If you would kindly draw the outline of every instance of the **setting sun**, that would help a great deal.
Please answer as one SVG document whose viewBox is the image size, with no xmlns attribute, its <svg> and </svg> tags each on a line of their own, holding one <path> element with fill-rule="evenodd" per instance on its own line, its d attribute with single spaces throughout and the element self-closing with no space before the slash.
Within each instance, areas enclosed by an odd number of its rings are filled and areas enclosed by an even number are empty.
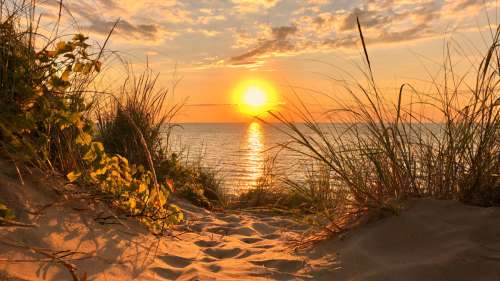
<svg viewBox="0 0 500 281">
<path fill-rule="evenodd" d="M 245 90 L 243 98 L 243 101 L 246 105 L 254 107 L 260 107 L 265 105 L 267 101 L 266 93 L 261 89 L 255 86 L 251 86 Z"/>
<path fill-rule="evenodd" d="M 276 106 L 277 102 L 276 92 L 270 83 L 264 80 L 256 79 L 252 79 L 240 83 L 236 88 L 234 92 L 234 96 L 235 102 L 238 106 L 240 111 L 245 114 L 250 115 L 257 115 L 272 109 L 272 108 Z"/>
</svg>

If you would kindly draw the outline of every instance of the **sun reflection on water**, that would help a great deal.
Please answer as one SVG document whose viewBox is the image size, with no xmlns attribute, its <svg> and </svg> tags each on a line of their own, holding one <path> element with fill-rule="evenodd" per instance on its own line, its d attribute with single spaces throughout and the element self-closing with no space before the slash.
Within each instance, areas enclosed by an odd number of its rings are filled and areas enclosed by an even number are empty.
<svg viewBox="0 0 500 281">
<path fill-rule="evenodd" d="M 252 122 L 248 127 L 246 131 L 246 143 L 245 147 L 246 153 L 246 167 L 249 177 L 249 181 L 254 185 L 256 184 L 258 179 L 262 173 L 264 162 L 263 154 L 264 148 L 264 137 L 262 125 L 257 122 Z"/>
</svg>

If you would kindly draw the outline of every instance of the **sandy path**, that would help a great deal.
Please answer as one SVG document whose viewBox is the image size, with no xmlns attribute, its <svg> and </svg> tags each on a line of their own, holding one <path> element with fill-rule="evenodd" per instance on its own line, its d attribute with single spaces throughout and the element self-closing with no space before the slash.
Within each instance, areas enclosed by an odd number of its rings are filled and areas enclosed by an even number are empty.
<svg viewBox="0 0 500 281">
<path fill-rule="evenodd" d="M 308 278 L 304 274 L 307 264 L 305 257 L 293 254 L 287 241 L 301 234 L 306 228 L 289 219 L 281 217 L 261 216 L 245 213 L 215 213 L 194 206 L 184 201 L 177 202 L 186 214 L 187 222 L 173 230 L 171 235 L 160 239 L 149 234 L 143 226 L 133 219 L 122 218 L 118 221 L 112 217 L 116 214 L 105 205 L 79 198 L 78 189 L 65 190 L 64 196 L 56 194 L 52 187 L 62 184 L 42 175 L 35 175 L 25 179 L 25 185 L 21 186 L 12 167 L 4 166 L 0 171 L 0 198 L 14 209 L 20 221 L 37 225 L 37 227 L 0 227 L 0 279 L 5 279 L 9 276 L 26 280 L 71 280 L 71 276 L 61 263 L 54 260 L 55 256 L 75 266 L 75 271 L 79 277 L 86 273 L 90 280 L 298 280 Z"/>
<path fill-rule="evenodd" d="M 166 242 L 165 249 L 168 254 L 161 254 L 157 257 L 164 263 L 151 269 L 161 277 L 170 279 L 189 280 L 193 279 L 208 280 L 267 280 L 271 279 L 288 280 L 300 280 L 308 277 L 302 274 L 307 267 L 307 263 L 304 258 L 293 254 L 289 243 L 285 243 L 290 239 L 296 238 L 308 228 L 288 219 L 280 217 L 260 216 L 244 213 L 214 213 L 186 204 L 181 204 L 189 222 L 178 231 L 189 231 L 180 235 L 181 240 L 171 243 Z"/>
<path fill-rule="evenodd" d="M 187 223 L 177 227 L 169 236 L 160 239 L 149 234 L 144 227 L 132 219 L 108 219 L 115 214 L 107 206 L 78 198 L 78 190 L 73 190 L 65 196 L 57 195 L 51 187 L 60 183 L 42 175 L 34 175 L 25 179 L 26 184 L 21 186 L 12 167 L 2 167 L 0 161 L 0 198 L 15 209 L 19 220 L 25 223 L 34 223 L 38 227 L 0 227 L 0 280 L 71 280 L 71 274 L 54 256 L 74 265 L 78 277 L 86 273 L 89 280 L 283 280 L 416 281 L 466 281 L 471 280 L 500 281 L 500 208 L 481 208 L 450 201 L 422 200 L 411 202 L 401 215 L 386 218 L 351 231 L 342 239 L 335 238 L 323 241 L 312 248 L 299 252 L 292 252 L 288 241 L 301 235 L 306 228 L 287 218 L 237 212 L 217 213 L 198 208 L 183 201 L 178 202 L 188 218 Z"/>
</svg>

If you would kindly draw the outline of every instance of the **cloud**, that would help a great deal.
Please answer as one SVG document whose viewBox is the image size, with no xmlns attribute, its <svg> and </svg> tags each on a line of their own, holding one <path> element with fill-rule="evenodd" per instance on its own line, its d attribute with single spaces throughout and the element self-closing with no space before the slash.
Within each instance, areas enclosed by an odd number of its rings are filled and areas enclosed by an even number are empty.
<svg viewBox="0 0 500 281">
<path fill-rule="evenodd" d="M 126 39 L 141 41 L 157 42 L 158 41 L 164 40 L 169 32 L 162 27 L 156 24 L 135 24 L 122 18 L 118 23 L 114 32 L 119 36 Z M 80 15 L 87 20 L 88 24 L 81 25 L 81 29 L 86 32 L 96 33 L 102 35 L 107 35 L 111 30 L 116 21 L 114 20 L 106 20 L 89 13 L 86 11 L 80 11 Z"/>
<path fill-rule="evenodd" d="M 314 9 L 307 5 L 301 6 L 291 13 L 290 25 L 273 28 L 272 36 L 263 37 L 255 43 L 253 47 L 239 55 L 233 56 L 228 61 L 233 64 L 249 64 L 259 62 L 268 57 L 275 55 L 290 55 L 307 52 L 340 48 L 353 48 L 359 40 L 356 18 L 360 20 L 368 44 L 390 44 L 424 39 L 442 35 L 446 26 L 455 26 L 454 30 L 460 30 L 457 26 L 467 27 L 470 21 L 465 23 L 455 20 L 459 18 L 466 19 L 477 14 L 482 9 L 492 7 L 495 0 L 447 0 L 443 1 L 423 0 L 388 0 L 372 1 L 364 0 L 348 9 L 336 9 L 318 12 L 319 7 L 314 5 Z M 309 0 L 308 3 L 327 5 L 326 1 Z"/>
<path fill-rule="evenodd" d="M 368 44 L 390 44 L 436 37 L 450 30 L 457 31 L 471 29 L 476 23 L 475 18 L 486 10 L 495 11 L 495 0 L 294 0 L 229 0 L 225 1 L 195 0 L 184 1 L 176 0 L 63 0 L 64 4 L 84 32 L 105 35 L 110 31 L 116 19 L 121 19 L 113 37 L 114 42 L 147 46 L 154 45 L 162 46 L 162 55 L 175 55 L 179 62 L 193 64 L 200 61 L 205 65 L 229 66 L 244 65 L 260 66 L 271 56 L 286 56 L 309 52 L 326 51 L 338 48 L 353 48 L 359 40 L 355 18 L 359 17 Z M 47 16 L 58 14 L 59 0 L 45 0 L 37 2 L 44 8 Z M 53 18 L 49 18 L 47 22 L 53 24 Z"/>
<path fill-rule="evenodd" d="M 250 13 L 254 13 L 274 7 L 280 0 L 232 0 L 232 3 L 234 3 L 234 9 L 239 13 L 244 13 L 242 14 Z"/>
<path fill-rule="evenodd" d="M 295 45 L 289 40 L 289 37 L 297 32 L 297 27 L 293 26 L 284 26 L 272 28 L 272 38 L 267 40 L 263 40 L 258 46 L 251 50 L 243 54 L 236 56 L 232 57 L 230 60 L 232 64 L 243 64 L 254 63 L 254 59 L 260 56 L 270 53 L 291 51 L 295 49 Z"/>
<path fill-rule="evenodd" d="M 107 35 L 111 30 L 116 21 L 120 19 L 113 36 L 114 40 L 126 39 L 127 43 L 146 44 L 156 44 L 174 37 L 178 34 L 166 26 L 170 23 L 186 16 L 182 9 L 180 9 L 168 1 L 163 1 L 152 10 L 148 5 L 148 1 L 137 1 L 125 0 L 121 1 L 113 0 L 68 0 L 63 2 L 64 7 L 64 11 L 71 14 L 71 18 L 76 21 L 79 28 L 83 32 L 88 34 Z M 45 10 L 45 14 L 53 14 L 58 12 L 59 4 L 59 0 L 49 0 L 39 3 Z M 152 12 L 161 13 L 164 17 L 158 17 Z M 149 17 L 144 17 L 143 14 L 149 14 Z"/>
<path fill-rule="evenodd" d="M 384 23 L 390 22 L 391 18 L 387 16 L 381 15 L 378 11 L 356 8 L 345 16 L 343 20 L 340 25 L 340 31 L 352 30 L 356 28 L 356 19 L 359 18 L 362 20 L 364 26 L 369 28 L 378 26 Z"/>
</svg>

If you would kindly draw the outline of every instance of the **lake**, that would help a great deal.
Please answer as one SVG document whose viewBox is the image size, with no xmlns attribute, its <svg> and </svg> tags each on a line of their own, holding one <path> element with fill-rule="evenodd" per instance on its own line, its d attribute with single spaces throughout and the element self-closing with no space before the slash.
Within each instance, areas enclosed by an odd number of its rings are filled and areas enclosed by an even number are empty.
<svg viewBox="0 0 500 281">
<path fill-rule="evenodd" d="M 173 129 L 171 143 L 173 150 L 177 152 L 182 151 L 183 158 L 192 161 L 201 160 L 203 165 L 217 168 L 223 177 L 226 187 L 235 192 L 253 187 L 263 172 L 266 160 L 276 154 L 279 149 L 273 149 L 277 144 L 289 141 L 289 137 L 278 129 L 270 125 L 255 121 L 249 124 L 241 123 L 187 123 Z M 303 157 L 289 151 L 281 151 L 275 163 L 276 169 L 287 168 L 290 173 L 294 173 L 296 165 Z"/>
</svg>

